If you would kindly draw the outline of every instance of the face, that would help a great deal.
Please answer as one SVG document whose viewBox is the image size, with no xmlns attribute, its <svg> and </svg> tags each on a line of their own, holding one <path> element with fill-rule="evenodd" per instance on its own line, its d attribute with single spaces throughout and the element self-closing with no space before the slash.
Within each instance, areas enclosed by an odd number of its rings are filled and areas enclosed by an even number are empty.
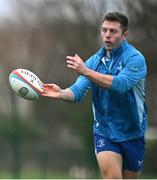
<svg viewBox="0 0 157 180">
<path fill-rule="evenodd" d="M 110 50 L 114 48 L 117 48 L 120 44 L 123 41 L 127 38 L 128 32 L 123 33 L 123 30 L 120 23 L 115 21 L 114 22 L 105 20 L 102 25 L 101 35 L 102 37 L 103 42 L 105 46 L 106 51 L 107 50 Z"/>
</svg>

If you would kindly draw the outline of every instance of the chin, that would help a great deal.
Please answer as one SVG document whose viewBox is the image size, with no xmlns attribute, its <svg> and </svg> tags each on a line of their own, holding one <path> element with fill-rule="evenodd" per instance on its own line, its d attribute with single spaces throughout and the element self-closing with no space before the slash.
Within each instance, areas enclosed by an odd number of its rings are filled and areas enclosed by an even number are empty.
<svg viewBox="0 0 157 180">
<path fill-rule="evenodd" d="M 114 48 L 112 47 L 105 46 L 105 49 L 108 50 L 112 50 Z"/>
<path fill-rule="evenodd" d="M 108 50 L 112 50 L 113 48 L 113 46 L 111 45 L 104 44 L 105 49 Z"/>
</svg>

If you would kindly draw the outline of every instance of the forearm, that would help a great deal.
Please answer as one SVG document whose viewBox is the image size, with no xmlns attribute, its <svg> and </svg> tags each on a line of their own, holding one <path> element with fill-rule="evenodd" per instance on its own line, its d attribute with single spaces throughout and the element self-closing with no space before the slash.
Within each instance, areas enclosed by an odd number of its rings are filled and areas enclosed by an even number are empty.
<svg viewBox="0 0 157 180">
<path fill-rule="evenodd" d="M 88 68 L 87 68 L 84 75 L 85 76 L 92 81 L 101 86 L 105 88 L 110 88 L 112 84 L 113 77 L 112 75 L 108 75 L 102 74 L 98 72 L 92 70 Z"/>
<path fill-rule="evenodd" d="M 61 95 L 60 99 L 61 99 L 68 102 L 73 102 L 75 98 L 73 93 L 68 87 L 67 89 L 61 90 Z"/>
</svg>

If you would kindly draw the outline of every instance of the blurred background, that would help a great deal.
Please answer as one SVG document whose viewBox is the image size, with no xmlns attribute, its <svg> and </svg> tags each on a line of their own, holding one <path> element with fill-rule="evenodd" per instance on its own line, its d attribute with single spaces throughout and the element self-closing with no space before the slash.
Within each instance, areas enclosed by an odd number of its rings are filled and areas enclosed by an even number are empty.
<svg viewBox="0 0 157 180">
<path fill-rule="evenodd" d="M 156 81 L 157 71 L 157 38 L 156 33 L 157 25 L 156 21 L 157 13 L 157 0 L 139 0 L 137 1 L 125 0 L 35 0 L 0 0 L 0 178 L 101 178 L 94 152 L 92 129 L 93 119 L 91 107 L 91 91 L 82 102 L 75 104 L 52 100 L 47 98 L 40 98 L 39 100 L 31 102 L 23 99 L 14 94 L 9 85 L 8 81 L 8 77 L 11 71 L 17 68 L 24 68 L 33 71 L 45 83 L 56 83 L 63 88 L 68 88 L 75 80 L 78 75 L 66 67 L 65 57 L 77 53 L 85 60 L 98 50 L 101 45 L 100 32 L 101 21 L 104 14 L 110 11 L 116 10 L 126 14 L 129 18 L 129 41 L 145 55 L 148 68 L 147 85 L 147 100 L 149 116 L 149 128 L 146 135 L 147 140 L 144 169 L 141 176 L 143 178 L 157 178 L 157 164 L 155 163 L 157 158 L 157 122 L 156 118 L 157 102 L 157 85 Z"/>
</svg>

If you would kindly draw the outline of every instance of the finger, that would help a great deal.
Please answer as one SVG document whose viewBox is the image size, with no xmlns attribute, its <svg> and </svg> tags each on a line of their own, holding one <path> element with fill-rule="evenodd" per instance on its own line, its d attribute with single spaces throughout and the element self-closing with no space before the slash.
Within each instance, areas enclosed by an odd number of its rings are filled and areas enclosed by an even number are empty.
<svg viewBox="0 0 157 180">
<path fill-rule="evenodd" d="M 44 88 L 42 93 L 45 94 L 49 93 L 47 92 L 49 91 L 45 88 Z"/>
<path fill-rule="evenodd" d="M 43 88 L 43 90 L 42 94 L 49 94 L 50 89 L 48 88 L 50 87 L 45 87 L 47 88 Z"/>
<path fill-rule="evenodd" d="M 72 56 L 66 56 L 67 59 L 72 59 L 74 57 Z"/>
<path fill-rule="evenodd" d="M 47 94 L 44 90 L 41 94 L 43 95 Z"/>
<path fill-rule="evenodd" d="M 43 94 L 40 95 L 47 97 L 49 96 L 46 94 L 41 93 Z"/>
<path fill-rule="evenodd" d="M 50 86 L 54 84 L 52 84 L 42 84 L 45 86 Z"/>
<path fill-rule="evenodd" d="M 70 67 L 74 67 L 76 70 L 78 67 L 78 65 L 74 63 L 68 63 L 67 66 Z"/>
<path fill-rule="evenodd" d="M 75 57 L 74 59 L 75 55 L 74 57 L 72 56 L 66 56 L 67 61 L 68 60 L 75 61 Z"/>
<path fill-rule="evenodd" d="M 55 85 L 53 84 L 43 84 L 43 87 L 53 87 Z"/>
<path fill-rule="evenodd" d="M 69 60 L 67 60 L 67 64 L 73 65 L 76 66 L 78 65 L 74 62 Z"/>
<path fill-rule="evenodd" d="M 76 70 L 76 67 L 72 65 L 68 64 L 67 67 L 72 69 Z"/>
</svg>

